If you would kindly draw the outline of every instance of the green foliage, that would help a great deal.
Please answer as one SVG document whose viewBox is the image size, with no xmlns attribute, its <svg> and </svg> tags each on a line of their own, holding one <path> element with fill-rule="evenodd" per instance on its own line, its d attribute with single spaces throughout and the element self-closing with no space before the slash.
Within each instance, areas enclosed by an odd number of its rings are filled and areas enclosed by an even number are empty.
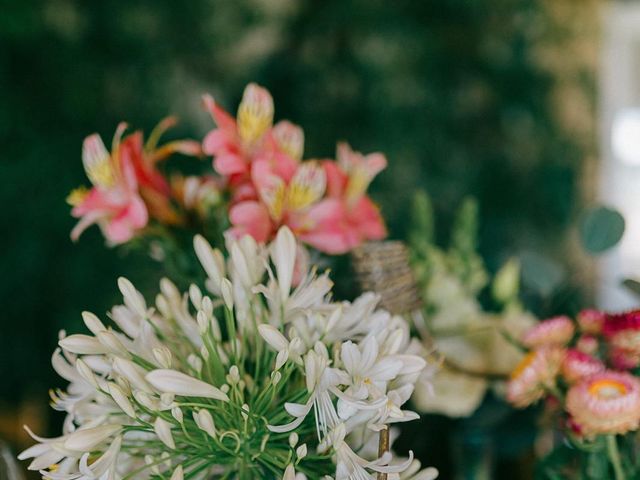
<svg viewBox="0 0 640 480">
<path fill-rule="evenodd" d="M 625 221 L 623 216 L 616 210 L 603 206 L 599 206 L 591 209 L 584 214 L 580 223 L 580 237 L 582 244 L 586 251 L 592 254 L 600 254 L 613 247 L 620 241 L 624 233 L 625 227 Z"/>
</svg>

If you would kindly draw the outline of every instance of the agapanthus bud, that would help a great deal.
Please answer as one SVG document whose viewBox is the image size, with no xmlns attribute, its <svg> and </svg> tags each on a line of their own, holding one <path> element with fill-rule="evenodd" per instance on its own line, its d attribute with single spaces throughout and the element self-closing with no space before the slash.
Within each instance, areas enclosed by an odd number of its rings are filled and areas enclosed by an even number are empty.
<svg viewBox="0 0 640 480">
<path fill-rule="evenodd" d="M 167 392 L 160 394 L 160 399 L 162 407 L 167 407 L 172 405 L 176 396 L 172 393 L 165 393 Z"/>
<path fill-rule="evenodd" d="M 166 421 L 160 417 L 158 417 L 154 423 L 154 430 L 159 439 L 170 449 L 175 449 L 175 443 L 173 437 L 171 433 L 171 424 Z"/>
<path fill-rule="evenodd" d="M 106 328 L 96 315 L 87 311 L 83 311 L 82 316 L 83 320 L 88 329 L 95 335 L 102 331 L 106 331 Z"/>
<path fill-rule="evenodd" d="M 239 370 L 237 366 L 236 365 L 232 365 L 229 370 L 229 373 L 226 378 L 228 383 L 232 385 L 237 384 L 240 380 Z"/>
<path fill-rule="evenodd" d="M 296 450 L 296 455 L 298 459 L 298 460 L 302 460 L 307 454 L 307 445 L 305 444 L 301 444 Z"/>
<path fill-rule="evenodd" d="M 113 332 L 107 331 L 102 331 L 97 334 L 97 338 L 101 344 L 105 346 L 110 352 L 122 358 L 131 358 L 131 354 L 129 352 L 122 343 Z"/>
<path fill-rule="evenodd" d="M 126 378 L 133 387 L 144 392 L 151 393 L 152 389 L 144 377 L 146 371 L 137 365 L 130 361 L 116 356 L 113 361 L 114 370 L 119 374 Z"/>
<path fill-rule="evenodd" d="M 150 466 L 151 470 L 154 474 L 159 475 L 161 474 L 160 471 L 158 464 L 153 456 L 149 455 L 145 455 L 144 460 L 147 465 Z"/>
<path fill-rule="evenodd" d="M 294 432 L 289 435 L 289 444 L 291 448 L 295 448 L 298 443 L 299 439 L 298 433 Z"/>
<path fill-rule="evenodd" d="M 196 425 L 202 430 L 209 434 L 212 438 L 216 438 L 216 430 L 214 422 L 212 417 L 209 411 L 205 409 L 201 409 L 193 414 Z"/>
<path fill-rule="evenodd" d="M 152 350 L 154 356 L 159 365 L 164 368 L 171 368 L 172 360 L 172 354 L 170 350 L 166 347 L 159 347 Z"/>
<path fill-rule="evenodd" d="M 206 346 L 203 345 L 200 349 L 200 353 L 202 357 L 205 361 L 208 361 L 210 357 L 210 354 Z"/>
<path fill-rule="evenodd" d="M 170 478 L 170 480 L 183 480 L 184 478 L 183 469 L 182 465 L 178 465 L 173 472 Z"/>
<path fill-rule="evenodd" d="M 77 370 L 81 376 L 95 388 L 99 388 L 97 380 L 93 372 L 85 362 L 81 359 L 77 359 L 75 365 Z"/>
<path fill-rule="evenodd" d="M 179 407 L 174 407 L 171 410 L 172 417 L 181 424 L 183 423 L 183 413 L 181 408 Z"/>
<path fill-rule="evenodd" d="M 189 297 L 191 301 L 195 308 L 201 308 L 202 300 L 203 296 L 201 291 L 195 284 L 191 284 L 189 288 Z"/>
<path fill-rule="evenodd" d="M 210 326 L 210 324 L 209 320 L 204 312 L 204 311 L 201 310 L 197 312 L 196 319 L 197 321 L 200 334 L 203 335 L 207 332 Z"/>
<path fill-rule="evenodd" d="M 220 288 L 222 296 L 226 306 L 229 310 L 233 309 L 234 302 L 233 297 L 233 287 L 231 283 L 228 279 L 224 278 L 220 284 Z"/>
<path fill-rule="evenodd" d="M 122 410 L 125 413 L 132 418 L 136 417 L 134 409 L 128 397 L 124 391 L 120 386 L 112 382 L 108 382 L 108 389 L 109 393 L 115 402 Z"/>
<path fill-rule="evenodd" d="M 267 324 L 262 324 L 258 326 L 258 330 L 263 339 L 275 350 L 279 352 L 279 351 L 286 350 L 289 346 L 289 342 L 286 338 L 278 329 L 271 325 Z"/>
<path fill-rule="evenodd" d="M 149 410 L 156 411 L 160 410 L 160 403 L 152 398 L 146 393 L 142 391 L 134 391 L 133 396 L 138 403 Z"/>
<path fill-rule="evenodd" d="M 124 298 L 125 304 L 132 310 L 141 317 L 146 317 L 146 303 L 143 296 L 138 292 L 130 281 L 124 277 L 120 277 L 118 280 L 118 286 Z"/>
<path fill-rule="evenodd" d="M 62 339 L 57 343 L 61 348 L 71 353 L 78 354 L 104 354 L 109 352 L 109 349 L 100 342 L 94 337 L 81 334 L 73 334 Z"/>
</svg>

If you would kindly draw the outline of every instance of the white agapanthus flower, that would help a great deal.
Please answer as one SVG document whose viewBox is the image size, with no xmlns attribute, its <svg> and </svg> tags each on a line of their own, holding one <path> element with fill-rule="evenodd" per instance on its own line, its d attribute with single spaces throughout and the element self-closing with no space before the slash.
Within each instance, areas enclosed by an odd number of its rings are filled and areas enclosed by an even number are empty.
<svg viewBox="0 0 640 480">
<path fill-rule="evenodd" d="M 128 280 L 122 278 L 117 282 L 125 302 L 110 311 L 111 327 L 87 311 L 82 316 L 90 334 L 62 335 L 52 359 L 53 368 L 70 383 L 66 391 L 52 392 L 53 407 L 67 413 L 61 437 L 44 439 L 27 430 L 38 443 L 20 454 L 20 459 L 32 459 L 29 468 L 52 480 L 213 479 L 374 479 L 379 472 L 391 478 L 433 478 L 433 468 L 420 472 L 415 460 L 394 460 L 389 452 L 378 457 L 362 447 L 388 425 L 417 418 L 416 414 L 401 408 L 411 395 L 426 361 L 411 352 L 409 328 L 404 319 L 376 310 L 377 296 L 367 293 L 352 303 L 334 303 L 329 296 L 332 285 L 327 275 L 309 272 L 296 287 L 292 284 L 296 246 L 292 232 L 283 227 L 270 247 L 259 246 L 249 236 L 230 243 L 228 260 L 201 237 L 195 239 L 195 249 L 207 275 L 207 294 L 193 284 L 185 294 L 165 278 L 152 307 Z"/>
</svg>

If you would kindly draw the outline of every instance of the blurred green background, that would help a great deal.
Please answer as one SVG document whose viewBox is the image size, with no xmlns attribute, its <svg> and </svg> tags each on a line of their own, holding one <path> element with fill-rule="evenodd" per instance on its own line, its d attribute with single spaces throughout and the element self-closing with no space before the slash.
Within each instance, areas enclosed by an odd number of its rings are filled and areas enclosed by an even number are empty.
<svg viewBox="0 0 640 480">
<path fill-rule="evenodd" d="M 95 130 L 108 139 L 121 119 L 148 131 L 163 115 L 176 114 L 183 120 L 174 134 L 199 138 L 213 125 L 200 104 L 200 95 L 208 91 L 233 112 L 246 83 L 254 80 L 270 89 L 276 102 L 276 118 L 287 118 L 305 127 L 307 156 L 332 156 L 336 141 L 344 139 L 361 151 L 384 151 L 390 167 L 375 183 L 371 193 L 380 203 L 394 237 L 405 238 L 412 191 L 422 186 L 432 194 L 441 232 L 447 232 L 454 211 L 467 194 L 478 197 L 481 217 L 480 249 L 492 271 L 514 254 L 523 260 L 524 292 L 528 306 L 541 316 L 577 308 L 577 299 L 589 299 L 590 266 L 575 247 L 575 220 L 590 199 L 597 155 L 595 136 L 596 72 L 599 45 L 598 0 L 257 0 L 176 2 L 167 0 L 94 1 L 68 0 L 0 1 L 0 163 L 2 222 L 0 265 L 0 436 L 23 447 L 22 422 L 55 430 L 57 421 L 46 409 L 47 388 L 57 384 L 48 361 L 60 329 L 78 330 L 82 309 L 103 313 L 117 299 L 116 277 L 124 273 L 136 283 L 150 285 L 157 279 L 157 268 L 135 255 L 104 248 L 104 240 L 94 227 L 75 245 L 68 238 L 74 222 L 64 201 L 68 191 L 85 181 L 80 158 L 81 139 Z M 424 454 L 443 468 L 443 478 L 448 478 L 446 443 L 427 439 L 428 425 L 450 427 L 444 419 L 432 418 L 412 430 L 417 439 L 425 435 Z M 541 266 L 564 279 L 551 297 L 528 272 Z"/>
</svg>

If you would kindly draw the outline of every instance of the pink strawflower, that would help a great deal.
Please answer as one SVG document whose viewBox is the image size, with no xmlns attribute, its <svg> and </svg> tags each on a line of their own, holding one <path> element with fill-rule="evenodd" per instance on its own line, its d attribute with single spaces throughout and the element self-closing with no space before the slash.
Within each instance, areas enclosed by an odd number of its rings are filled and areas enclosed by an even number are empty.
<svg viewBox="0 0 640 480">
<path fill-rule="evenodd" d="M 616 314 L 609 314 L 604 322 L 603 333 L 608 343 L 610 359 L 615 368 L 622 369 L 636 368 L 640 364 L 640 310 Z"/>
<path fill-rule="evenodd" d="M 593 309 L 585 309 L 578 313 L 577 320 L 580 330 L 585 333 L 592 334 L 597 334 L 601 333 L 607 314 L 601 311 Z"/>
<path fill-rule="evenodd" d="M 582 378 L 587 377 L 605 370 L 605 366 L 601 361 L 590 355 L 574 349 L 569 349 L 566 353 L 561 368 L 562 374 L 568 383 L 573 383 Z"/>
<path fill-rule="evenodd" d="M 637 346 L 634 348 L 621 348 L 614 345 L 610 345 L 608 356 L 609 361 L 614 368 L 620 370 L 628 370 L 640 366 L 640 355 L 637 351 Z M 619 343 L 626 343 L 625 335 L 619 333 L 615 339 Z"/>
<path fill-rule="evenodd" d="M 592 355 L 598 351 L 599 347 L 599 342 L 597 338 L 591 335 L 582 335 L 577 340 L 575 348 L 580 351 L 584 353 Z"/>
<path fill-rule="evenodd" d="M 548 347 L 542 347 L 527 354 L 513 372 L 507 386 L 507 399 L 510 403 L 519 408 L 524 408 L 534 403 L 545 395 L 546 389 L 554 386 L 556 378 L 558 374 L 565 354 L 564 349 L 553 346 Z"/>
<path fill-rule="evenodd" d="M 566 316 L 558 316 L 543 321 L 529 329 L 524 335 L 522 339 L 522 344 L 529 348 L 534 348 L 549 345 L 565 346 L 571 339 L 575 331 L 575 327 L 572 320 Z"/>
<path fill-rule="evenodd" d="M 569 389 L 566 400 L 566 408 L 572 419 L 579 427 L 582 434 L 588 437 L 601 434 L 623 434 L 637 429 L 640 423 L 640 381 L 635 377 L 627 373 L 611 371 L 605 371 L 586 378 L 577 383 Z"/>
</svg>

